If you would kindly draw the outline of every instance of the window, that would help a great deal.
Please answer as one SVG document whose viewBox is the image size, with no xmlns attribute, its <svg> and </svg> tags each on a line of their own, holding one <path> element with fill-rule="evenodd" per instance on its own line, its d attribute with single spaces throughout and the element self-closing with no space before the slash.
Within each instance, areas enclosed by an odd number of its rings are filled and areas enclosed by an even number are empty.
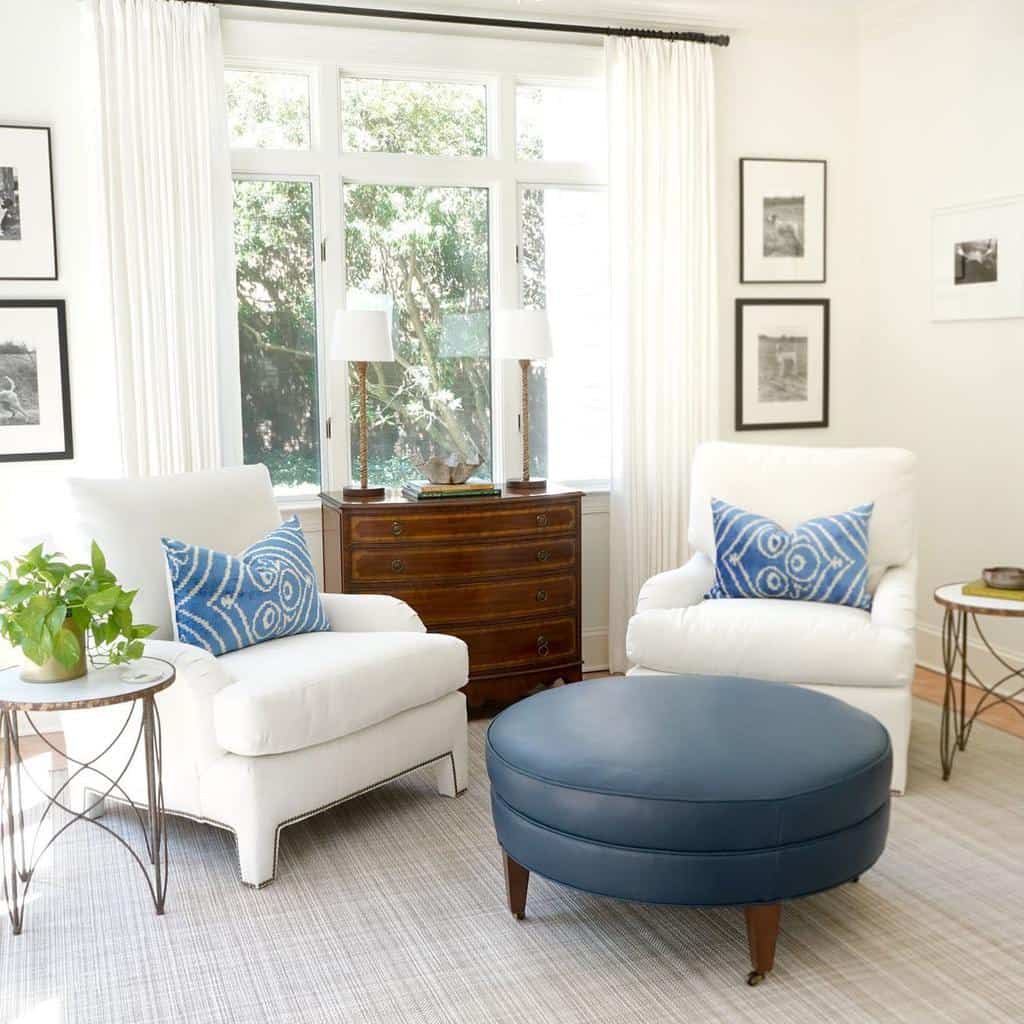
<svg viewBox="0 0 1024 1024">
<path fill-rule="evenodd" d="M 280 493 L 300 493 L 320 490 L 320 459 L 317 356 L 317 311 L 314 255 L 314 186 L 308 181 L 237 178 L 234 187 L 234 221 L 242 411 L 243 456 L 245 464 L 264 463 Z"/>
<path fill-rule="evenodd" d="M 455 157 L 483 157 L 487 150 L 486 86 L 482 85 L 427 81 L 341 77 L 342 148 L 351 152 L 375 152 Z"/>
<path fill-rule="evenodd" d="M 396 362 L 369 364 L 368 375 L 369 463 L 375 483 L 397 486 L 416 476 L 415 463 L 431 453 L 461 452 L 472 461 L 484 460 L 476 474 L 488 479 L 491 472 L 491 381 L 489 348 L 489 275 L 488 192 L 485 188 L 421 187 L 351 184 L 344 186 L 347 303 L 351 308 L 387 309 L 391 316 Z M 358 413 L 353 368 L 351 395 L 353 423 Z M 352 432 L 352 461 L 357 460 L 358 438 Z"/>
<path fill-rule="evenodd" d="M 368 474 L 372 482 L 396 487 L 418 475 L 417 463 L 435 453 L 481 459 L 478 475 L 500 480 L 520 467 L 520 375 L 516 364 L 490 360 L 490 310 L 522 303 L 550 311 L 556 358 L 533 372 L 531 444 L 537 474 L 577 484 L 608 478 L 607 287 L 603 157 L 604 139 L 600 52 L 592 48 L 406 33 L 389 36 L 350 29 L 311 33 L 295 25 L 254 21 L 225 42 L 249 47 L 226 72 L 235 192 L 240 380 L 224 398 L 227 445 L 233 459 L 267 464 L 278 493 L 288 498 L 339 487 L 359 475 L 356 368 L 324 361 L 335 311 L 343 306 L 387 311 L 397 360 L 368 365 Z M 560 84 L 540 80 L 556 66 Z"/>
<path fill-rule="evenodd" d="M 555 357 L 545 367 L 533 367 L 531 385 L 531 473 L 563 480 L 606 481 L 610 476 L 608 302 L 607 202 L 603 190 L 553 186 L 525 186 L 520 193 L 521 240 L 520 245 L 521 302 L 526 308 L 547 308 Z"/>
<path fill-rule="evenodd" d="M 599 89 L 558 86 L 519 85 L 516 89 L 516 148 L 519 159 L 601 163 L 605 162 L 606 122 L 602 93 Z"/>
<path fill-rule="evenodd" d="M 242 70 L 229 68 L 226 72 L 226 91 L 231 145 L 238 148 L 303 150 L 310 148 L 310 101 L 309 78 L 302 74 Z"/>
</svg>

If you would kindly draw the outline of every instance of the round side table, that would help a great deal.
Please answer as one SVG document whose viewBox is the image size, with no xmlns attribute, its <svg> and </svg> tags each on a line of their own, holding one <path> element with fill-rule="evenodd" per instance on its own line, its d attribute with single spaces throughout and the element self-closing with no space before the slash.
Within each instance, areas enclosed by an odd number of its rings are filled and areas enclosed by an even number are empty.
<svg viewBox="0 0 1024 1024">
<path fill-rule="evenodd" d="M 168 855 L 164 822 L 161 732 L 155 695 L 175 682 L 174 666 L 159 659 L 145 658 L 127 665 L 91 670 L 85 677 L 66 683 L 28 683 L 20 679 L 20 668 L 0 670 L 0 848 L 4 895 L 15 936 L 22 932 L 26 894 L 41 857 L 66 830 L 81 820 L 103 830 L 124 846 L 142 869 L 158 915 L 163 914 L 167 885 Z M 118 704 L 129 704 L 127 716 L 108 746 L 87 762 L 70 758 L 37 729 L 30 712 L 90 709 Z M 69 776 L 54 793 L 41 786 L 23 766 L 19 737 L 19 717 L 30 727 L 20 735 L 35 734 L 47 747 L 67 760 Z M 108 796 L 132 806 L 145 840 L 144 860 L 128 841 L 103 822 L 89 816 Z M 65 795 L 74 779 L 89 771 L 104 781 L 107 790 L 79 810 L 67 806 Z M 146 763 L 147 799 L 145 806 L 132 801 L 120 784 L 140 746 Z M 26 838 L 22 794 L 23 776 L 28 778 L 46 801 L 30 845 Z M 126 764 L 117 775 L 109 775 L 95 765 L 128 732 L 136 719 L 137 734 Z M 42 826 L 54 808 L 68 816 L 39 847 Z"/>
<path fill-rule="evenodd" d="M 974 723 L 982 711 L 999 704 L 1007 704 L 1024 717 L 1024 708 L 1014 701 L 1024 690 L 1024 684 L 1011 693 L 1001 692 L 1001 687 L 1012 680 L 1024 681 L 1024 666 L 1016 667 L 1007 662 L 992 646 L 978 622 L 980 616 L 1024 618 L 1024 601 L 970 596 L 963 593 L 964 583 L 953 583 L 939 587 L 934 594 L 934 600 L 945 609 L 942 631 L 942 647 L 946 681 L 940 733 L 940 754 L 944 781 L 949 779 L 955 752 L 965 750 Z M 984 683 L 968 664 L 968 633 L 970 623 L 989 653 L 1007 673 L 993 683 Z M 973 710 L 968 716 L 966 706 L 968 678 L 984 691 Z"/>
</svg>

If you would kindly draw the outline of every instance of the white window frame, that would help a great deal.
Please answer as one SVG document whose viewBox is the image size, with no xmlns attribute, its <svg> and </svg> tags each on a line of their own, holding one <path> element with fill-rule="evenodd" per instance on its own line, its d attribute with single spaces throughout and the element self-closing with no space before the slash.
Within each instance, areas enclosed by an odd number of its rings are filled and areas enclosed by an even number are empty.
<svg viewBox="0 0 1024 1024">
<path fill-rule="evenodd" d="M 234 176 L 314 180 L 316 241 L 326 259 L 317 260 L 317 310 L 320 390 L 322 489 L 336 490 L 351 478 L 351 425 L 348 420 L 348 374 L 326 360 L 332 313 L 343 304 L 345 265 L 342 190 L 345 184 L 484 187 L 489 191 L 491 309 L 519 304 L 520 188 L 531 186 L 606 187 L 606 169 L 587 163 L 517 160 L 515 93 L 517 84 L 600 88 L 603 66 L 600 48 L 596 46 L 393 31 L 381 31 L 252 20 L 224 13 L 223 30 L 227 68 L 306 73 L 310 82 L 310 150 L 233 149 L 230 159 Z M 487 157 L 440 157 L 405 154 L 345 152 L 341 146 L 340 76 L 480 83 L 487 89 Z M 492 465 L 495 480 L 502 480 L 520 464 L 518 365 L 492 359 Z M 224 403 L 225 414 L 238 416 L 238 401 Z M 597 490 L 607 482 L 586 481 Z M 241 461 L 241 450 L 229 454 Z M 584 481 L 559 481 L 576 486 Z"/>
</svg>

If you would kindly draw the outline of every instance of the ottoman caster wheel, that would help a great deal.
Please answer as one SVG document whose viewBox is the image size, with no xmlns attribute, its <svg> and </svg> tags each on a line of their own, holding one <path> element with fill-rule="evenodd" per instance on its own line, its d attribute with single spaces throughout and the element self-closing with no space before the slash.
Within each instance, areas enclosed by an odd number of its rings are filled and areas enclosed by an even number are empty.
<svg viewBox="0 0 1024 1024">
<path fill-rule="evenodd" d="M 757 986 L 763 982 L 766 976 L 764 972 L 753 970 L 749 972 L 746 981 L 747 985 L 752 987 Z"/>
<path fill-rule="evenodd" d="M 514 912 L 513 916 L 517 921 L 521 921 L 525 919 L 525 914 L 521 912 Z"/>
</svg>

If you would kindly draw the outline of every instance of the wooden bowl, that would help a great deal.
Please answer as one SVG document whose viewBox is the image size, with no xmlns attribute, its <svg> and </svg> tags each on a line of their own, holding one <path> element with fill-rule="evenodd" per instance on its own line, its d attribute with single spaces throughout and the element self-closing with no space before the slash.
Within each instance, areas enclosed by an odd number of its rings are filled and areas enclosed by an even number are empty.
<svg viewBox="0 0 1024 1024">
<path fill-rule="evenodd" d="M 1024 590 L 1024 568 L 1010 567 L 992 567 L 983 570 L 983 578 L 986 585 L 995 589 Z"/>
</svg>

